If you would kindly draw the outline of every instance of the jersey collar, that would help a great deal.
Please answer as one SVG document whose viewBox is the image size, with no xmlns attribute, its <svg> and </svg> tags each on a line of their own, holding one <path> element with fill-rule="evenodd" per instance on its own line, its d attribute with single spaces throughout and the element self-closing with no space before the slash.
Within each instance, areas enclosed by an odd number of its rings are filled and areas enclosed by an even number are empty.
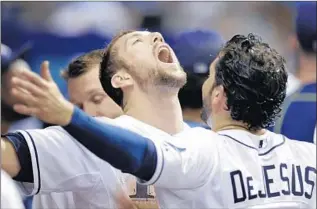
<svg viewBox="0 0 317 209">
<path fill-rule="evenodd" d="M 249 148 L 257 151 L 259 155 L 265 155 L 277 147 L 283 144 L 284 144 L 286 138 L 282 135 L 278 134 L 276 134 L 267 130 L 265 132 L 263 135 L 255 135 L 247 131 L 243 130 L 225 130 L 217 132 L 218 134 L 219 135 L 235 141 L 240 144 Z"/>
</svg>

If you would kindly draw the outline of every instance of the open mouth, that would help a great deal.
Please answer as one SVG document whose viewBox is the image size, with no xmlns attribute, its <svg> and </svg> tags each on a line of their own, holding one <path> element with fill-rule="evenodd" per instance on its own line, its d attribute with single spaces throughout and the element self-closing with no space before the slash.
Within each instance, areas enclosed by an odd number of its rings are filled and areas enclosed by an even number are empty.
<svg viewBox="0 0 317 209">
<path fill-rule="evenodd" d="M 164 63 L 173 63 L 173 58 L 170 51 L 167 47 L 162 47 L 159 49 L 158 58 L 159 60 Z"/>
</svg>

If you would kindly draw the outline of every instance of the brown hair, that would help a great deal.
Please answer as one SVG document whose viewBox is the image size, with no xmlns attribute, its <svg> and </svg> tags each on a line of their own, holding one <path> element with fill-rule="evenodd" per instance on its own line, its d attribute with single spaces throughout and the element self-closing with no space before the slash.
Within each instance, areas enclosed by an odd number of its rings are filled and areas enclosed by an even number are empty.
<svg viewBox="0 0 317 209">
<path fill-rule="evenodd" d="M 117 52 L 115 48 L 113 48 L 114 44 L 118 41 L 117 40 L 125 35 L 136 31 L 132 30 L 129 30 L 127 31 L 123 31 L 117 34 L 108 45 L 104 52 L 104 53 L 100 66 L 100 81 L 104 90 L 118 105 L 122 107 L 123 97 L 123 93 L 121 89 L 119 88 L 114 88 L 111 83 L 111 79 L 112 77 L 115 73 L 118 68 L 122 67 L 126 68 L 129 66 L 125 66 L 125 63 L 121 61 L 121 60 L 117 58 Z"/>
<path fill-rule="evenodd" d="M 97 49 L 99 50 L 94 50 L 84 54 L 76 58 L 70 63 L 66 69 L 61 71 L 61 76 L 66 80 L 70 79 L 71 78 L 76 78 L 87 72 L 91 68 L 97 66 L 99 66 L 104 54 L 104 50 L 102 49 Z"/>
</svg>

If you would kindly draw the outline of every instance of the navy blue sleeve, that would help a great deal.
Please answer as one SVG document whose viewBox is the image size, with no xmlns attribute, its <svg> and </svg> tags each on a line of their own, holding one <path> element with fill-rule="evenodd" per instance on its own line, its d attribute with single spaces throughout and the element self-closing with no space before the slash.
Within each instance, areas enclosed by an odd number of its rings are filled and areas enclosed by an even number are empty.
<svg viewBox="0 0 317 209">
<path fill-rule="evenodd" d="M 10 134 L 3 135 L 1 136 L 6 138 L 7 140 L 11 142 L 17 154 L 17 155 L 20 165 L 21 168 L 18 174 L 13 179 L 17 181 L 24 182 L 28 182 L 33 183 L 33 174 L 32 163 L 29 148 L 25 139 L 23 135 L 19 133 L 8 133 Z"/>
<path fill-rule="evenodd" d="M 150 140 L 140 135 L 125 129 L 113 125 L 102 123 L 75 107 L 73 115 L 70 124 L 63 128 L 84 146 L 100 158 L 106 161 L 116 168 L 121 170 L 126 173 L 129 173 L 143 180 L 147 181 L 151 179 L 155 171 L 157 162 L 157 151 L 154 143 Z"/>
</svg>

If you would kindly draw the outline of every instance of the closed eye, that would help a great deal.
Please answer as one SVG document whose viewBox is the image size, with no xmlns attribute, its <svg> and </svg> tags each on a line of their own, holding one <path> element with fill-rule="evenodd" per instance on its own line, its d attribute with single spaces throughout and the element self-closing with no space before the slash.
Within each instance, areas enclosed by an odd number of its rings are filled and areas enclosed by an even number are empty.
<svg viewBox="0 0 317 209">
<path fill-rule="evenodd" d="M 105 96 L 106 95 L 102 94 L 97 95 L 99 94 L 95 95 L 91 98 L 91 101 L 96 104 L 100 104 L 103 100 L 105 97 Z"/>
<path fill-rule="evenodd" d="M 133 45 L 139 42 L 141 42 L 141 39 L 136 39 L 133 43 Z"/>
</svg>

